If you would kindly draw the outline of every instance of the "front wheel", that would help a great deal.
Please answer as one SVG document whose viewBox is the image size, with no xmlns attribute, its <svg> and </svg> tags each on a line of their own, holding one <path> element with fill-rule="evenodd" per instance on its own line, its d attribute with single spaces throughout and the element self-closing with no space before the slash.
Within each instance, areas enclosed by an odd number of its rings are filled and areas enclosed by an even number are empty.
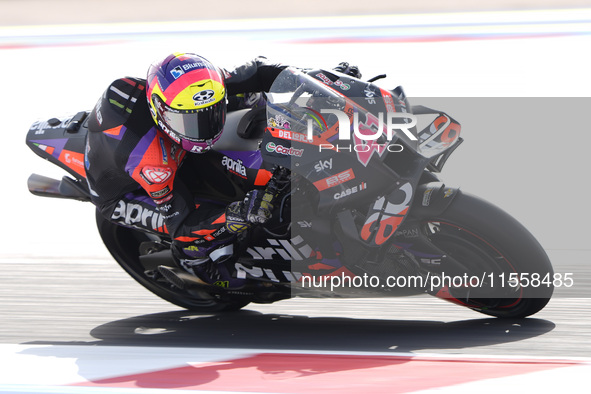
<svg viewBox="0 0 591 394">
<path fill-rule="evenodd" d="M 439 296 L 487 315 L 506 318 L 522 318 L 537 313 L 547 304 L 553 292 L 553 271 L 550 260 L 542 247 L 530 232 L 514 218 L 499 208 L 479 198 L 459 191 L 453 201 L 445 211 L 433 218 L 423 219 L 422 224 L 423 230 L 430 242 L 467 268 L 481 280 L 481 285 L 488 286 L 492 289 L 491 295 L 470 297 L 470 289 L 462 288 L 443 289 Z M 440 267 L 445 272 L 446 266 Z"/>
<path fill-rule="evenodd" d="M 147 289 L 159 297 L 171 303 L 195 312 L 209 313 L 238 310 L 247 305 L 248 301 L 241 299 L 229 301 L 216 299 L 207 294 L 200 292 L 194 292 L 190 293 L 174 286 L 166 280 L 155 273 L 155 267 L 149 266 L 149 254 L 146 259 L 140 252 L 140 246 L 144 243 L 151 243 L 159 240 L 157 236 L 138 230 L 121 226 L 107 220 L 97 210 L 96 217 L 98 230 L 105 245 L 115 260 L 130 276 Z M 165 257 L 168 250 L 161 252 Z M 168 265 L 174 265 L 171 260 Z"/>
</svg>

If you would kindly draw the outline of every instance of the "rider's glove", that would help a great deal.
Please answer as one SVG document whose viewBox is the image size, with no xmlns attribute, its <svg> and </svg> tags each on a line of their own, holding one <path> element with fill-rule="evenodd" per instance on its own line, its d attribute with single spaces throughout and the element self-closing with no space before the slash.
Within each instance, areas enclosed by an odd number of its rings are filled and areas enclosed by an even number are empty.
<svg viewBox="0 0 591 394">
<path fill-rule="evenodd" d="M 334 68 L 334 70 L 354 77 L 360 79 L 362 76 L 357 66 L 351 65 L 347 62 L 340 62 L 339 65 Z"/>
<path fill-rule="evenodd" d="M 226 227 L 230 233 L 240 233 L 248 229 L 254 224 L 262 224 L 268 221 L 271 217 L 271 212 L 273 208 L 272 201 L 274 197 L 271 193 L 263 190 L 253 190 L 248 193 L 243 201 L 234 202 L 229 205 L 226 210 Z"/>
</svg>

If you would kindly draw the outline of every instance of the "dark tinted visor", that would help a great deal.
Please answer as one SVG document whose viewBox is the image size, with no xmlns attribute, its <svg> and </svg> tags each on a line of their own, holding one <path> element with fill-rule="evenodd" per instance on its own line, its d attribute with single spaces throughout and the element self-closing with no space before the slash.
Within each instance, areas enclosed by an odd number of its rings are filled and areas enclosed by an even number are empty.
<svg viewBox="0 0 591 394">
<path fill-rule="evenodd" d="M 157 95 L 153 96 L 161 119 L 169 129 L 183 139 L 188 139 L 194 141 L 208 140 L 218 135 L 224 127 L 226 111 L 226 100 L 224 98 L 214 105 L 202 109 L 194 110 L 179 110 L 171 108 L 161 101 Z"/>
</svg>

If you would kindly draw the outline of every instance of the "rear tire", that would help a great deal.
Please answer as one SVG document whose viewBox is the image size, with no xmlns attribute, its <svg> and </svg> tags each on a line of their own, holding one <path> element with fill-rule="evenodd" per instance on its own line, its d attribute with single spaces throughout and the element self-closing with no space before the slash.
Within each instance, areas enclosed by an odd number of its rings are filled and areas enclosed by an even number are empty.
<svg viewBox="0 0 591 394">
<path fill-rule="evenodd" d="M 530 279 L 534 273 L 536 278 L 548 279 L 544 285 L 535 281 L 536 286 L 516 286 L 515 296 L 510 295 L 499 298 L 477 298 L 473 299 L 445 298 L 451 301 L 466 306 L 486 315 L 505 318 L 521 318 L 535 314 L 547 304 L 553 292 L 553 271 L 550 260 L 542 247 L 530 232 L 514 218 L 496 206 L 479 198 L 459 191 L 450 206 L 441 214 L 434 218 L 425 219 L 423 228 L 431 242 L 464 265 L 478 272 L 495 272 L 495 289 L 500 283 L 498 272 L 504 272 L 507 278 L 512 271 L 519 277 L 526 273 Z M 506 285 L 503 290 L 511 287 Z"/>
<path fill-rule="evenodd" d="M 163 278 L 154 278 L 146 273 L 146 269 L 140 259 L 140 245 L 145 242 L 157 240 L 158 236 L 150 234 L 131 228 L 120 226 L 104 218 L 97 209 L 96 217 L 98 230 L 103 241 L 108 250 L 120 266 L 134 279 L 144 287 L 159 297 L 173 304 L 196 312 L 209 313 L 240 310 L 250 302 L 244 300 L 226 301 L 219 300 L 201 292 L 188 292 L 174 286 Z M 173 260 L 169 265 L 174 266 Z"/>
</svg>

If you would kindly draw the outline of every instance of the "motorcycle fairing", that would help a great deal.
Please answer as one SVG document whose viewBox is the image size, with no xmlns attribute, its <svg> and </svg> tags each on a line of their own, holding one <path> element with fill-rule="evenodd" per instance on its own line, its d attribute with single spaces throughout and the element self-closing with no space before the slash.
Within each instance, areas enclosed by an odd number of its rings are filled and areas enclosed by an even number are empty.
<svg viewBox="0 0 591 394">
<path fill-rule="evenodd" d="M 84 125 L 88 112 L 80 112 L 74 116 L 62 119 L 53 118 L 45 122 L 41 121 L 35 122 L 30 128 L 27 135 L 26 140 L 27 145 L 39 156 L 46 159 L 62 168 L 79 180 L 85 179 L 84 155 L 87 129 Z"/>
<path fill-rule="evenodd" d="M 271 88 L 267 108 L 267 127 L 262 146 L 273 148 L 280 144 L 284 148 L 279 154 L 276 149 L 262 149 L 263 160 L 287 167 L 315 187 L 316 196 L 300 203 L 313 203 L 317 214 L 344 209 L 366 210 L 365 220 L 355 222 L 362 243 L 371 247 L 382 245 L 392 236 L 409 211 L 416 187 L 424 170 L 431 161 L 455 145 L 459 137 L 459 124 L 439 111 L 439 117 L 418 134 L 413 126 L 407 129 L 411 134 L 400 132 L 395 133 L 391 141 L 386 140 L 386 130 L 379 130 L 380 123 L 375 114 L 393 112 L 406 113 L 410 108 L 401 89 L 396 90 L 400 96 L 372 84 L 338 73 L 315 69 L 305 74 L 289 68 L 281 73 Z M 336 109 L 347 115 L 350 127 L 348 140 L 339 140 L 341 120 L 325 110 Z M 367 135 L 378 132 L 383 133 L 377 140 L 363 141 L 353 130 L 356 121 L 361 122 L 358 132 L 362 130 L 361 125 L 371 125 L 360 134 Z M 420 115 L 431 115 L 427 108 Z M 310 132 L 314 135 L 312 140 L 308 139 Z M 390 149 L 396 143 L 397 150 Z M 426 154 L 421 153 L 424 147 Z"/>
</svg>

